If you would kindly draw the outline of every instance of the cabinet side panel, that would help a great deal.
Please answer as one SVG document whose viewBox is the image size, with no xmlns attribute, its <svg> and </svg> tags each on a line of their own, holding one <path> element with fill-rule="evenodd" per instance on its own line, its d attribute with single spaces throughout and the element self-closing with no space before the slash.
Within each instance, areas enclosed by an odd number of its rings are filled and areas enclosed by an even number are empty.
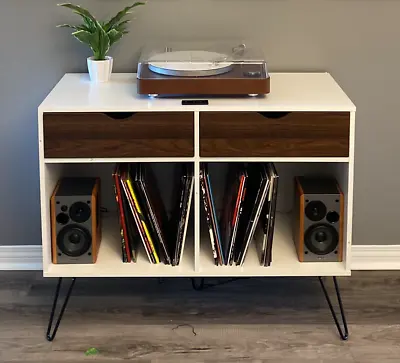
<svg viewBox="0 0 400 363">
<path fill-rule="evenodd" d="M 45 213 L 46 207 L 46 191 L 45 174 L 44 153 L 43 130 L 43 114 L 39 107 L 38 112 L 38 130 L 39 164 L 39 170 L 40 192 L 40 204 L 41 222 L 42 252 L 43 270 L 46 270 L 51 262 L 51 248 L 49 249 L 50 246 L 46 245 L 45 241 L 51 241 L 51 237 L 50 233 L 48 233 Z M 50 217 L 50 214 L 47 216 Z"/>
<path fill-rule="evenodd" d="M 335 166 L 335 176 L 338 182 L 340 187 L 343 194 L 344 203 L 341 203 L 341 212 L 343 216 L 343 225 L 341 229 L 343 251 L 342 253 L 343 261 L 345 262 L 346 270 L 350 272 L 351 254 L 351 240 L 352 218 L 352 182 L 350 182 L 350 177 L 352 166 L 350 163 L 340 163 Z"/>
<path fill-rule="evenodd" d="M 347 270 L 351 270 L 352 255 L 351 255 L 353 223 L 353 214 L 354 192 L 354 183 L 355 143 L 355 126 L 356 112 L 350 112 L 350 125 L 349 148 L 349 158 L 350 158 L 348 166 L 348 178 L 347 182 L 348 188 L 348 196 L 346 205 L 347 209 L 347 230 L 346 234 L 347 238 L 344 242 L 347 247 L 347 250 L 345 250 L 346 266 Z"/>
<path fill-rule="evenodd" d="M 43 262 L 43 271 L 46 272 L 52 262 L 52 252 L 51 219 L 51 212 L 50 203 L 51 197 L 58 182 L 62 174 L 62 165 L 55 164 L 51 165 L 43 164 L 43 175 L 40 182 L 41 186 L 41 214 L 42 240 Z"/>
</svg>

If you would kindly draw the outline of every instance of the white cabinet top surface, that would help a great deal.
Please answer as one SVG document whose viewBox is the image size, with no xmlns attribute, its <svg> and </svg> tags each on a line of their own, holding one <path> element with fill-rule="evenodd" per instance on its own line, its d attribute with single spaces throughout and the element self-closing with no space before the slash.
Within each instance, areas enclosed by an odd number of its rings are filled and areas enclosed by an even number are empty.
<svg viewBox="0 0 400 363">
<path fill-rule="evenodd" d="M 87 74 L 66 74 L 58 83 L 39 107 L 39 112 L 102 112 L 177 111 L 314 111 L 355 111 L 355 106 L 329 73 L 270 73 L 271 81 L 271 93 L 263 97 L 231 97 L 227 98 L 201 97 L 209 100 L 209 105 L 203 106 L 182 106 L 180 98 L 152 98 L 136 94 L 136 74 L 113 74 L 109 82 L 97 84 L 91 83 Z"/>
</svg>

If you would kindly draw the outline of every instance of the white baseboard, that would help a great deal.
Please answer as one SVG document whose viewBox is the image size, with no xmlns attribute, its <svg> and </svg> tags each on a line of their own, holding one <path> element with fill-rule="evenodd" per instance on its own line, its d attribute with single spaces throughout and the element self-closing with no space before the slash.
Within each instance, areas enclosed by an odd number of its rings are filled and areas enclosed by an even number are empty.
<svg viewBox="0 0 400 363">
<path fill-rule="evenodd" d="M 0 270 L 42 270 L 42 249 L 40 245 L 31 245 L 23 246 L 20 245 L 16 246 L 0 246 Z"/>
<path fill-rule="evenodd" d="M 352 248 L 352 257 L 351 270 L 400 270 L 400 245 L 353 245 Z"/>
<path fill-rule="evenodd" d="M 352 247 L 352 270 L 400 270 L 400 245 L 356 245 Z M 40 245 L 30 245 L 26 246 L 0 246 L 0 270 L 42 270 L 42 253 Z"/>
</svg>

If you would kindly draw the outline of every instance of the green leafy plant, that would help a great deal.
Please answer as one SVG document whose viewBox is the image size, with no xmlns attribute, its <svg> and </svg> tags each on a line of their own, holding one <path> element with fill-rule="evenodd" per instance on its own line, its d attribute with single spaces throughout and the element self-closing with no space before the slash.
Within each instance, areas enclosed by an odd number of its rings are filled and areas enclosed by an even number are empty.
<svg viewBox="0 0 400 363">
<path fill-rule="evenodd" d="M 123 20 L 129 13 L 130 15 L 132 9 L 145 3 L 141 2 L 136 2 L 133 4 L 126 7 L 119 12 L 107 22 L 99 21 L 86 9 L 80 6 L 69 3 L 58 4 L 58 6 L 69 8 L 76 14 L 82 17 L 83 21 L 82 25 L 76 25 L 64 24 L 57 26 L 61 28 L 69 28 L 74 29 L 73 36 L 81 42 L 90 46 L 94 56 L 94 60 L 104 60 L 111 46 L 122 38 L 123 35 L 128 33 L 128 32 L 126 27 L 130 20 Z"/>
<path fill-rule="evenodd" d="M 97 349 L 93 347 L 91 348 L 89 348 L 85 353 L 86 356 L 90 356 L 99 354 L 99 353 L 98 349 Z"/>
</svg>

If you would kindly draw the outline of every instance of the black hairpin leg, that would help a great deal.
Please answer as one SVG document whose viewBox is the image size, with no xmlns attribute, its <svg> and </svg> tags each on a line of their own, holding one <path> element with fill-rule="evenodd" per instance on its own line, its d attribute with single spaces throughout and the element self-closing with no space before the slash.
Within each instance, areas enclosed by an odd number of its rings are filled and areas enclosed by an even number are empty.
<svg viewBox="0 0 400 363">
<path fill-rule="evenodd" d="M 192 286 L 194 290 L 199 291 L 203 290 L 204 288 L 204 278 L 199 278 L 200 282 L 198 283 L 197 284 L 196 278 L 191 278 Z"/>
<path fill-rule="evenodd" d="M 59 278 L 57 285 L 52 308 L 50 315 L 50 316 L 46 337 L 48 341 L 53 341 L 56 335 L 64 313 L 68 303 L 76 278 L 72 278 L 71 284 L 70 285 L 67 291 L 67 295 L 66 296 L 55 325 L 53 331 L 51 332 L 53 321 L 58 300 L 61 287 L 62 279 L 63 278 Z"/>
<path fill-rule="evenodd" d="M 222 285 L 233 282 L 239 280 L 249 278 L 247 277 L 235 277 L 230 279 L 229 279 L 215 283 L 211 284 L 212 283 L 205 284 L 205 279 L 203 278 L 199 278 L 200 282 L 198 283 L 197 284 L 196 278 L 191 278 L 192 286 L 194 290 L 199 291 L 205 290 L 205 289 L 214 287 Z"/>
<path fill-rule="evenodd" d="M 336 277 L 333 277 L 333 280 L 335 288 L 338 303 L 343 324 L 344 332 L 340 324 L 337 315 L 334 309 L 324 283 L 321 277 L 319 277 L 319 280 L 323 291 L 330 310 L 336 326 L 340 336 L 342 340 L 348 340 L 349 335 L 346 318 L 345 315 L 338 283 Z"/>
</svg>

